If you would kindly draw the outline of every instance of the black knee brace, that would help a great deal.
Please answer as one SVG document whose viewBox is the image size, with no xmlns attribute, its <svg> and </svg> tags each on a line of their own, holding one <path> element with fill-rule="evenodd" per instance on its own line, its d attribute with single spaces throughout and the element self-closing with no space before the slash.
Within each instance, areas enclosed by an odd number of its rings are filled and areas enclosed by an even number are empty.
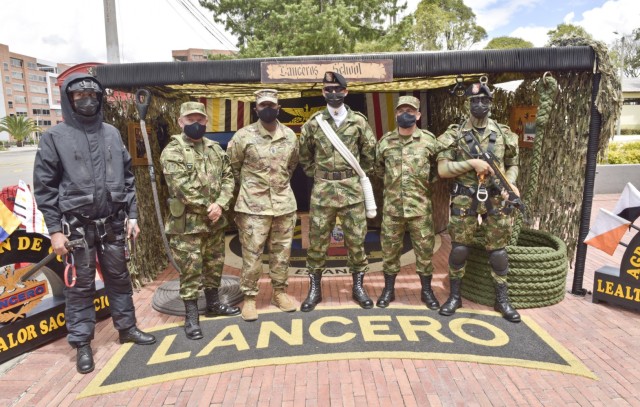
<svg viewBox="0 0 640 407">
<path fill-rule="evenodd" d="M 457 270 L 462 269 L 465 265 L 469 252 L 469 247 L 458 243 L 453 242 L 451 252 L 449 258 L 449 264 L 452 268 Z"/>
<path fill-rule="evenodd" d="M 493 270 L 497 275 L 502 276 L 507 276 L 509 266 L 508 261 L 508 256 L 506 250 L 503 248 L 489 252 L 489 262 Z"/>
</svg>

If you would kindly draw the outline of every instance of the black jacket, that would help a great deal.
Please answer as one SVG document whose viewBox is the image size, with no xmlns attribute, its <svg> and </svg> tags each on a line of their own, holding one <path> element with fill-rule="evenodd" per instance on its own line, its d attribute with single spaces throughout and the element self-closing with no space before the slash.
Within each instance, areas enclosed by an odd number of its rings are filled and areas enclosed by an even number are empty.
<svg viewBox="0 0 640 407">
<path fill-rule="evenodd" d="M 49 233 L 61 232 L 61 218 L 64 213 L 91 219 L 100 219 L 117 213 L 122 209 L 127 213 L 129 218 L 137 218 L 137 211 L 134 178 L 131 168 L 131 158 L 122 141 L 119 131 L 114 127 L 102 122 L 103 118 L 101 108 L 95 116 L 87 118 L 74 112 L 66 91 L 71 82 L 84 77 L 92 78 L 87 74 L 72 74 L 64 82 L 61 89 L 61 103 L 64 122 L 53 127 L 42 135 L 34 165 L 34 194 L 39 208 L 43 214 Z"/>
</svg>

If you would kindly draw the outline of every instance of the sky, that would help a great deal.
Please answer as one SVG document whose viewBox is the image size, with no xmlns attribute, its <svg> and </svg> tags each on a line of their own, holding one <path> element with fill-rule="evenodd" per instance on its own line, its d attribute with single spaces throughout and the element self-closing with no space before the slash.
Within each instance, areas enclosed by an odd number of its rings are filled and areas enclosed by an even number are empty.
<svg viewBox="0 0 640 407">
<path fill-rule="evenodd" d="M 32 56 L 46 61 L 64 63 L 107 62 L 103 0 L 0 0 L 0 43 L 8 45 L 11 52 Z M 536 46 L 543 46 L 547 40 L 547 32 L 562 22 L 582 26 L 596 39 L 609 45 L 623 34 L 630 34 L 633 29 L 640 27 L 640 0 L 463 0 L 475 12 L 477 24 L 485 28 L 489 36 L 487 40 L 474 46 L 481 49 L 492 38 L 500 36 L 514 36 L 530 41 Z M 197 48 L 235 50 L 235 40 L 231 34 L 225 33 L 223 27 L 212 22 L 211 12 L 197 5 L 197 0 L 115 0 L 117 13 L 119 48 L 121 62 L 152 62 L 171 61 L 171 51 L 177 49 Z M 209 31 L 184 7 L 183 3 L 191 3 L 195 9 L 193 13 L 209 21 Z M 420 0 L 408 0 L 408 11 L 415 10 Z"/>
</svg>

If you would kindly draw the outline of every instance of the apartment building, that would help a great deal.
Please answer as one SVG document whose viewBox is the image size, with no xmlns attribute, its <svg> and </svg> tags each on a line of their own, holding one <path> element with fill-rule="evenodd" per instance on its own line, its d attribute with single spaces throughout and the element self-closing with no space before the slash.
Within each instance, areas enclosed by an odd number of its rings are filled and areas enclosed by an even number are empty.
<svg viewBox="0 0 640 407">
<path fill-rule="evenodd" d="M 43 60 L 36 57 L 11 52 L 8 45 L 0 44 L 0 118 L 7 116 L 25 116 L 35 120 L 44 131 L 63 120 L 60 104 L 60 90 L 55 84 L 57 75 L 72 66 Z M 0 136 L 0 140 L 8 141 L 9 135 L 4 131 Z M 37 138 L 40 134 L 34 134 L 33 137 Z"/>
</svg>

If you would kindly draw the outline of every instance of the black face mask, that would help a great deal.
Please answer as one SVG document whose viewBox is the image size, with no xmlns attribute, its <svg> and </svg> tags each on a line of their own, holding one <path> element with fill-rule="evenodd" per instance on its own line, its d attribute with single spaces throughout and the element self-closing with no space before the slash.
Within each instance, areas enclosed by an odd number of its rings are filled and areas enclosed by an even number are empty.
<svg viewBox="0 0 640 407">
<path fill-rule="evenodd" d="M 397 123 L 400 128 L 409 128 L 413 127 L 416 123 L 416 115 L 414 115 L 408 112 L 403 112 L 403 113 L 397 116 L 396 117 Z"/>
<path fill-rule="evenodd" d="M 206 131 L 206 126 L 201 124 L 197 122 L 194 122 L 194 123 L 187 125 L 184 126 L 183 130 L 186 135 L 190 138 L 196 140 L 197 140 L 201 139 L 204 135 Z"/>
<path fill-rule="evenodd" d="M 84 97 L 74 101 L 75 111 L 79 114 L 83 116 L 94 116 L 97 112 L 99 105 L 99 101 L 92 97 Z"/>
<path fill-rule="evenodd" d="M 489 112 L 491 107 L 491 103 L 477 103 L 471 102 L 470 105 L 470 112 L 472 116 L 478 119 L 483 119 L 487 116 Z"/>
<path fill-rule="evenodd" d="M 345 93 L 340 92 L 338 93 L 326 93 L 325 98 L 326 101 L 329 106 L 336 108 L 340 107 L 344 102 L 345 94 Z"/>
<path fill-rule="evenodd" d="M 257 110 L 257 114 L 261 121 L 265 122 L 266 123 L 271 123 L 275 121 L 278 115 L 279 111 L 278 109 L 270 107 L 266 107 L 259 110 Z"/>
</svg>

